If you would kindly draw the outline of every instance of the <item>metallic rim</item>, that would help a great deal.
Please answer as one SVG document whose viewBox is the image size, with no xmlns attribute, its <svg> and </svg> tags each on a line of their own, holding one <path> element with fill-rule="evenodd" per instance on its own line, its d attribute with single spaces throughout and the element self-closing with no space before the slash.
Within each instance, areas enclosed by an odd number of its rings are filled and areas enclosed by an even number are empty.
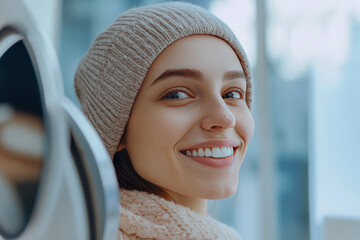
<svg viewBox="0 0 360 240">
<path fill-rule="evenodd" d="M 85 192 L 86 192 L 91 196 L 90 211 L 93 211 L 92 215 L 96 216 L 95 229 L 96 239 L 116 239 L 116 235 L 118 230 L 119 216 L 119 194 L 115 171 L 110 158 L 104 146 L 94 128 L 83 114 L 69 99 L 65 99 L 63 104 L 71 130 L 73 136 L 77 144 L 81 148 L 79 153 L 83 156 L 80 160 L 81 162 L 83 173 L 79 172 L 83 177 L 86 183 L 83 187 Z"/>
<path fill-rule="evenodd" d="M 66 128 L 65 119 L 61 109 L 61 100 L 63 97 L 63 92 L 61 75 L 54 49 L 44 36 L 43 32 L 37 28 L 21 1 L 6 0 L 2 0 L 0 11 L 0 30 L 7 29 L 9 34 L 5 34 L 1 40 L 5 42 L 4 47 L 0 50 L 4 52 L 11 46 L 10 44 L 22 40 L 30 56 L 37 78 L 41 97 L 44 116 L 44 123 L 46 135 L 45 157 L 44 167 L 41 174 L 38 193 L 31 218 L 24 230 L 20 235 L 18 239 L 31 239 L 31 236 L 41 236 L 44 228 L 39 226 L 46 226 L 50 219 L 58 195 L 61 182 L 63 161 L 56 161 L 66 150 L 66 132 L 62 130 Z"/>
</svg>

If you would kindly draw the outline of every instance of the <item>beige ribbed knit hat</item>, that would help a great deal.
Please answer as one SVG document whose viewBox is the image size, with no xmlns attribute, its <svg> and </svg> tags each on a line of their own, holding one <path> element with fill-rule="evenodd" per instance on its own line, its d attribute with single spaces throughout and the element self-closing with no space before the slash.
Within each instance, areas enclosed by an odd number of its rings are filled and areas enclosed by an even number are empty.
<svg viewBox="0 0 360 240">
<path fill-rule="evenodd" d="M 111 158 L 115 153 L 127 123 L 133 103 L 148 70 L 155 59 L 165 48 L 178 39 L 195 34 L 203 34 L 216 36 L 226 41 L 234 50 L 238 56 L 246 76 L 247 82 L 246 101 L 249 107 L 251 103 L 251 78 L 247 59 L 241 45 L 229 27 L 216 17 L 202 8 L 189 3 L 179 2 L 170 2 L 132 9 L 120 15 L 117 20 L 96 38 L 92 45 L 79 64 L 75 76 L 75 89 L 83 111 L 98 132 Z"/>
</svg>

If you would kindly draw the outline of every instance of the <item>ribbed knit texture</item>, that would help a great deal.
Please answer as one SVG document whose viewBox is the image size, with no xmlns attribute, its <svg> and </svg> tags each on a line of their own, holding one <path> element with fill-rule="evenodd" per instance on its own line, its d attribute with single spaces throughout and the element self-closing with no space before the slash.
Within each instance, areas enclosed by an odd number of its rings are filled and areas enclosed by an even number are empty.
<svg viewBox="0 0 360 240">
<path fill-rule="evenodd" d="M 120 221 L 118 240 L 135 239 L 146 239 L 169 240 L 175 239 L 184 240 L 234 240 L 241 239 L 238 233 L 233 229 L 221 223 L 209 216 L 205 217 L 185 207 L 166 200 L 155 195 L 143 192 L 126 190 L 120 189 L 120 200 L 121 204 Z"/>
<path fill-rule="evenodd" d="M 165 48 L 178 39 L 195 34 L 203 34 L 216 36 L 228 42 L 238 56 L 246 76 L 247 82 L 246 101 L 250 109 L 251 99 L 251 78 L 247 58 L 239 42 L 228 26 L 212 14 L 201 8 L 192 4 L 181 2 L 169 2 L 161 4 L 132 9 L 120 15 L 117 20 L 95 39 L 92 45 L 79 64 L 75 76 L 75 89 L 83 111 L 99 134 L 111 158 L 113 157 L 128 120 L 134 101 L 148 70 L 155 59 Z"/>
</svg>

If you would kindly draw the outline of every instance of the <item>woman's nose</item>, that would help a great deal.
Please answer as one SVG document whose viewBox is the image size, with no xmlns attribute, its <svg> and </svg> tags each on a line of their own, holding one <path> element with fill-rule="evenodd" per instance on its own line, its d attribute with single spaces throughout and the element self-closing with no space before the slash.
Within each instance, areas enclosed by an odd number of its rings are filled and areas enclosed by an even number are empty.
<svg viewBox="0 0 360 240">
<path fill-rule="evenodd" d="M 235 126 L 236 120 L 234 115 L 229 108 L 222 98 L 220 99 L 215 99 L 217 100 L 207 102 L 205 107 L 201 110 L 205 113 L 201 124 L 203 129 L 208 130 L 213 130 L 217 131 L 219 130 L 223 130 L 236 127 Z"/>
</svg>

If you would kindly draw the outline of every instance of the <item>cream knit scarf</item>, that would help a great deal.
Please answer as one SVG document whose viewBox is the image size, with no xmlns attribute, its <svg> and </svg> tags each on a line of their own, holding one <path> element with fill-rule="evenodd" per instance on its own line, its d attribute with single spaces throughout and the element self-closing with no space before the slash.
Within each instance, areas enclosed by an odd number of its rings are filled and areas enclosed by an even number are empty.
<svg viewBox="0 0 360 240">
<path fill-rule="evenodd" d="M 218 239 L 241 239 L 235 230 L 221 223 L 210 217 L 203 216 L 193 211 L 188 208 L 174 203 L 152 194 L 136 191 L 120 190 L 120 199 L 121 207 L 119 232 L 118 239 L 157 239 L 161 240 L 178 239 L 184 240 L 197 239 L 207 239 L 211 240 Z"/>
</svg>

